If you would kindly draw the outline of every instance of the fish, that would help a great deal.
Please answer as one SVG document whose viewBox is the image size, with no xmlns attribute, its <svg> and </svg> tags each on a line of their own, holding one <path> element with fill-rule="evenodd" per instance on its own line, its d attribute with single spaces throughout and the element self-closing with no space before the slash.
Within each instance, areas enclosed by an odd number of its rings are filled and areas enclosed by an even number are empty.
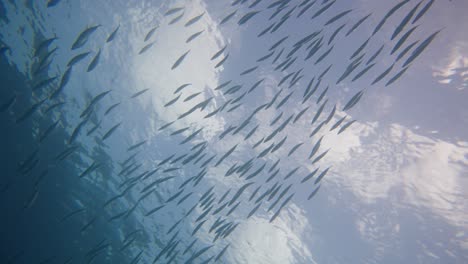
<svg viewBox="0 0 468 264">
<path fill-rule="evenodd" d="M 184 84 L 183 84 L 177 88 L 174 92 L 174 94 L 176 94 L 183 90 L 185 88 L 193 84 L 189 83 L 186 83 Z"/>
<path fill-rule="evenodd" d="M 384 17 L 375 28 L 372 34 L 373 35 L 375 35 L 383 26 L 389 17 L 391 16 L 402 7 L 411 1 L 409 0 L 404 0 L 398 3 L 390 9 Z"/>
<path fill-rule="evenodd" d="M 367 66 L 356 75 L 352 80 L 352 82 L 356 81 L 357 80 L 370 70 L 370 69 L 374 67 L 375 63 L 371 64 Z"/>
<path fill-rule="evenodd" d="M 419 40 L 417 40 L 415 41 L 410 44 L 400 52 L 395 60 L 395 62 L 397 62 L 407 54 L 418 42 L 419 44 Z"/>
<path fill-rule="evenodd" d="M 250 183 L 247 183 L 240 187 L 239 189 L 233 197 L 229 202 L 228 206 L 231 206 L 243 193 L 247 188 L 253 184 L 255 183 L 251 182 L 248 182 Z M 237 206 L 239 204 L 238 202 Z"/>
<path fill-rule="evenodd" d="M 113 90 L 107 90 L 95 96 L 91 101 L 84 111 L 81 113 L 80 118 L 82 118 L 89 114 L 89 112 L 93 109 L 91 108 L 106 96 L 106 95 L 112 91 Z"/>
<path fill-rule="evenodd" d="M 294 194 L 294 193 L 292 194 L 287 198 L 285 200 L 282 204 L 278 210 L 272 217 L 270 220 L 270 223 L 274 221 L 279 214 L 282 208 L 293 198 Z"/>
<path fill-rule="evenodd" d="M 179 94 L 178 96 L 171 100 L 169 102 L 164 105 L 164 107 L 167 107 L 177 102 L 181 95 Z"/>
<path fill-rule="evenodd" d="M 247 7 L 252 8 L 259 4 L 262 0 L 256 0 Z M 216 258 L 215 261 L 217 260 Z"/>
<path fill-rule="evenodd" d="M 216 256 L 214 260 L 215 263 L 218 263 L 223 255 L 224 255 L 230 245 L 231 244 L 227 244 Z M 258 1 L 254 2 L 255 3 L 260 1 L 262 0 L 256 0 Z"/>
<path fill-rule="evenodd" d="M 100 126 L 101 122 L 98 123 L 93 127 L 89 130 L 88 129 L 87 136 L 88 136 L 90 135 L 97 130 Z"/>
<path fill-rule="evenodd" d="M 273 142 L 272 144 L 261 152 L 257 157 L 257 158 L 261 158 L 268 154 L 272 148 L 273 148 L 275 144 Z M 254 147 L 255 149 L 255 144 Z"/>
<path fill-rule="evenodd" d="M 351 59 L 352 59 L 358 55 L 359 55 L 361 51 L 365 48 L 370 40 L 370 36 L 358 49 L 354 52 L 350 58 Z"/>
<path fill-rule="evenodd" d="M 274 13 L 269 17 L 269 21 L 276 17 L 276 16 L 284 10 L 287 8 L 284 6 L 280 6 L 282 7 L 278 7 Z M 279 2 L 278 0 L 277 2 Z"/>
<path fill-rule="evenodd" d="M 418 45 L 415 49 L 410 55 L 406 61 L 404 62 L 402 66 L 403 68 L 407 66 L 423 52 L 429 45 L 434 39 L 441 31 L 442 30 L 438 30 L 425 39 L 422 43 Z"/>
<path fill-rule="evenodd" d="M 138 53 L 140 55 L 144 53 L 152 47 L 155 43 L 156 42 L 152 42 L 148 44 L 143 47 Z"/>
<path fill-rule="evenodd" d="M 381 80 L 387 75 L 388 75 L 393 68 L 395 64 L 394 62 L 393 64 L 378 76 L 371 84 L 372 85 L 373 85 Z"/>
<path fill-rule="evenodd" d="M 327 86 L 322 92 L 317 99 L 316 103 L 318 104 L 323 99 L 327 92 L 329 88 L 329 86 Z"/>
<path fill-rule="evenodd" d="M 215 167 L 216 167 L 226 158 L 234 152 L 238 145 L 237 143 L 236 145 L 235 145 L 224 154 L 218 161 L 215 165 Z"/>
<path fill-rule="evenodd" d="M 46 55 L 40 59 L 39 64 L 37 68 L 38 68 L 36 72 L 40 71 L 43 67 L 44 69 L 45 64 L 48 60 L 58 49 L 58 47 L 55 47 L 55 48 L 46 53 Z"/>
<path fill-rule="evenodd" d="M 141 258 L 141 256 L 143 252 L 143 250 L 139 250 L 141 251 L 134 257 L 130 263 L 131 264 L 137 264 Z"/>
<path fill-rule="evenodd" d="M 59 5 L 60 0 L 48 0 L 47 3 L 47 8 L 53 7 L 57 5 L 58 3 Z"/>
<path fill-rule="evenodd" d="M 49 97 L 49 99 L 52 99 L 58 96 L 60 93 L 68 83 L 70 79 L 72 71 L 72 67 L 68 67 L 64 74 L 62 75 L 61 80 L 59 86 Z"/>
<path fill-rule="evenodd" d="M 300 168 L 299 166 L 293 169 L 287 174 L 285 175 L 284 180 L 285 180 L 289 178 L 295 174 L 299 169 Z"/>
<path fill-rule="evenodd" d="M 44 112 L 46 114 L 48 113 L 54 109 L 65 104 L 65 102 L 59 102 L 51 105 L 47 108 L 46 109 Z"/>
<path fill-rule="evenodd" d="M 412 24 L 416 23 L 430 8 L 434 2 L 434 0 L 430 0 L 420 11 L 415 17 L 412 22 Z"/>
<path fill-rule="evenodd" d="M 212 247 L 214 246 L 212 245 L 208 246 L 207 246 L 198 251 L 191 256 L 185 263 L 185 264 L 189 264 L 193 262 L 193 260 L 197 258 L 203 254 L 207 251 Z"/>
<path fill-rule="evenodd" d="M 315 196 L 319 190 L 321 185 L 320 185 L 313 191 L 312 192 L 308 197 L 307 200 L 309 200 Z"/>
<path fill-rule="evenodd" d="M 132 151 L 138 148 L 143 145 L 147 142 L 147 140 L 143 140 L 143 141 L 136 143 L 135 144 L 130 146 L 127 150 L 128 151 Z"/>
<path fill-rule="evenodd" d="M 345 34 L 346 37 L 350 35 L 353 32 L 364 22 L 370 17 L 372 13 L 371 13 L 367 15 L 362 18 L 351 27 L 349 31 Z"/>
<path fill-rule="evenodd" d="M 114 40 L 120 27 L 120 23 L 108 37 L 106 40 L 106 43 L 108 43 Z"/>
<path fill-rule="evenodd" d="M 357 120 L 353 120 L 349 122 L 344 125 L 343 124 L 343 128 L 342 126 L 337 134 L 339 134 L 343 132 L 355 122 Z"/>
<path fill-rule="evenodd" d="M 276 24 L 277 23 L 273 23 L 267 27 L 256 36 L 259 37 L 260 37 L 264 35 L 270 31 Z"/>
<path fill-rule="evenodd" d="M 332 46 L 321 55 L 314 63 L 314 65 L 317 65 L 319 63 L 328 56 L 331 51 L 333 50 L 334 46 L 334 45 Z"/>
<path fill-rule="evenodd" d="M 323 137 L 323 135 L 315 144 L 309 155 L 308 159 L 310 159 L 316 154 L 320 147 Z"/>
<path fill-rule="evenodd" d="M 238 21 L 238 24 L 239 26 L 244 24 L 246 23 L 256 15 L 261 12 L 259 11 L 251 11 L 247 13 Z"/>
<path fill-rule="evenodd" d="M 37 102 L 32 105 L 23 113 L 17 118 L 16 119 L 15 123 L 18 124 L 24 121 L 34 114 L 40 106 L 44 103 L 46 99 L 44 99 Z M 10 107 L 9 106 L 8 104 L 6 108 Z"/>
<path fill-rule="evenodd" d="M 220 25 L 222 25 L 228 22 L 237 12 L 237 10 L 233 11 L 233 12 L 229 14 L 220 21 Z"/>
<path fill-rule="evenodd" d="M 342 122 L 346 119 L 347 116 L 344 116 L 344 117 L 340 119 L 331 127 L 329 131 L 331 131 L 335 129 L 339 126 L 340 126 Z"/>
<path fill-rule="evenodd" d="M 298 14 L 296 18 L 299 18 L 301 16 L 317 2 L 316 0 L 314 1 L 313 2 L 306 5 Z M 301 5 L 298 6 L 301 7 Z"/>
<path fill-rule="evenodd" d="M 110 137 L 117 129 L 121 124 L 120 121 L 119 123 L 110 128 L 104 135 L 102 138 L 102 140 L 104 140 Z"/>
<path fill-rule="evenodd" d="M 277 55 L 273 61 L 272 64 L 275 64 L 276 62 L 281 56 L 284 51 L 284 47 Z"/>
<path fill-rule="evenodd" d="M 385 85 L 386 86 L 387 86 L 393 83 L 397 80 L 406 72 L 409 67 L 408 65 L 407 67 L 406 67 L 401 70 L 391 78 L 390 79 Z"/>
<path fill-rule="evenodd" d="M 197 22 L 204 16 L 205 12 L 201 13 L 201 14 L 194 17 L 187 22 L 186 21 L 185 27 L 188 27 L 196 23 Z"/>
<path fill-rule="evenodd" d="M 187 131 L 190 127 L 184 127 L 186 128 L 179 129 L 175 131 L 170 134 L 172 136 L 183 133 L 183 132 Z"/>
<path fill-rule="evenodd" d="M 178 144 L 182 145 L 188 142 L 194 138 L 204 129 L 202 128 L 201 128 L 197 130 L 190 135 L 184 140 L 180 143 Z"/>
<path fill-rule="evenodd" d="M 290 37 L 288 36 L 290 35 L 286 36 L 275 42 L 269 49 L 269 51 L 271 51 L 275 49 Z"/>
<path fill-rule="evenodd" d="M 121 104 L 120 102 L 113 104 L 107 108 L 104 114 L 104 115 L 108 115 L 110 112 Z"/>
<path fill-rule="evenodd" d="M 132 95 L 131 94 L 131 98 L 135 98 L 141 95 L 149 90 L 148 88 L 141 90 L 137 92 Z"/>
<path fill-rule="evenodd" d="M 59 123 L 59 120 L 58 120 L 54 122 L 50 125 L 49 125 L 47 129 L 42 133 L 41 134 L 39 138 L 39 142 L 41 142 L 56 128 Z"/>
<path fill-rule="evenodd" d="M 45 86 L 47 86 L 56 80 L 57 80 L 58 77 L 56 76 L 52 77 L 51 77 L 41 81 L 34 85 L 32 89 L 34 91 L 39 89 Z"/>
<path fill-rule="evenodd" d="M 257 66 L 250 68 L 240 73 L 241 77 L 243 75 L 246 75 L 254 71 L 259 67 Z"/>
<path fill-rule="evenodd" d="M 320 174 L 315 181 L 314 184 L 318 184 L 327 173 L 331 167 L 328 167 L 328 168 L 321 172 Z"/>
<path fill-rule="evenodd" d="M 217 68 L 223 65 L 226 60 L 227 60 L 229 56 L 229 52 L 228 54 L 226 54 L 224 58 L 215 65 L 215 68 Z"/>
<path fill-rule="evenodd" d="M 59 222 L 63 222 L 72 217 L 73 216 L 86 211 L 86 209 L 84 208 L 80 208 L 78 209 L 77 209 L 62 217 L 59 221 Z"/>
<path fill-rule="evenodd" d="M 220 134 L 219 139 L 223 139 L 224 137 L 238 127 L 236 126 L 232 126 L 232 125 L 230 126 L 224 131 Z"/>
<path fill-rule="evenodd" d="M 383 44 L 369 59 L 366 63 L 366 65 L 368 65 L 375 60 L 377 56 L 381 53 L 385 45 Z"/>
<path fill-rule="evenodd" d="M 168 24 L 171 25 L 176 23 L 184 16 L 185 12 L 182 12 L 180 15 L 172 19 Z"/>
<path fill-rule="evenodd" d="M 222 89 L 231 83 L 232 82 L 231 80 L 226 82 L 225 82 L 221 84 L 214 88 L 214 90 L 218 90 Z"/>
<path fill-rule="evenodd" d="M 420 2 L 416 4 L 414 8 L 410 10 L 400 23 L 395 29 L 391 37 L 391 41 L 392 40 L 401 33 L 401 32 L 404 28 L 410 21 L 411 19 L 414 15 L 422 2 L 421 0 Z"/>
<path fill-rule="evenodd" d="M 201 222 L 193 229 L 195 230 L 193 230 L 191 235 L 194 236 L 203 225 L 207 220 L 205 220 Z"/>
<path fill-rule="evenodd" d="M 313 137 L 323 126 L 324 125 L 326 124 L 326 121 L 324 121 L 320 123 L 312 132 L 309 136 L 309 137 Z"/>
<path fill-rule="evenodd" d="M 324 120 L 325 124 L 328 124 L 331 120 L 335 114 L 336 110 L 336 104 L 335 104 L 332 110 L 325 121 Z"/>
<path fill-rule="evenodd" d="M 293 91 L 287 95 L 280 101 L 276 107 L 276 109 L 278 109 L 285 104 L 294 93 L 294 91 Z"/>
<path fill-rule="evenodd" d="M 101 167 L 102 164 L 94 162 L 84 170 L 79 176 L 79 178 L 82 178 L 86 176 L 87 175 L 88 175 L 100 167 Z"/>
<path fill-rule="evenodd" d="M 326 105 L 328 101 L 327 99 L 319 108 L 313 118 L 311 122 L 312 125 L 320 116 L 323 111 L 323 110 Z"/>
<path fill-rule="evenodd" d="M 200 31 L 193 34 L 187 38 L 186 43 L 189 43 L 190 42 L 199 36 L 205 31 L 203 30 Z"/>
<path fill-rule="evenodd" d="M 343 111 L 349 110 L 350 109 L 358 103 L 361 98 L 363 94 L 363 90 L 361 90 L 352 97 L 345 105 L 342 110 Z"/>
<path fill-rule="evenodd" d="M 247 217 L 247 219 L 251 217 L 260 207 L 262 204 L 261 202 L 257 204 L 249 213 Z"/>
<path fill-rule="evenodd" d="M 275 32 L 286 22 L 289 17 L 285 17 L 287 18 L 283 18 L 277 23 L 275 25 L 270 32 L 270 33 L 274 33 Z"/>
<path fill-rule="evenodd" d="M 184 189 L 181 189 L 180 191 L 173 195 L 165 201 L 165 203 L 169 203 L 177 198 L 183 193 Z"/>
<path fill-rule="evenodd" d="M 147 33 L 145 36 L 144 41 L 145 42 L 149 40 L 153 35 L 158 28 L 158 26 L 154 26 L 156 27 L 151 28 Z"/>
<path fill-rule="evenodd" d="M 264 164 L 255 171 L 246 177 L 246 180 L 248 180 L 256 176 L 265 168 L 266 164 L 265 162 Z"/>
<path fill-rule="evenodd" d="M 353 11 L 353 9 L 349 9 L 349 10 L 344 11 L 340 13 L 328 20 L 325 24 L 325 26 L 329 25 L 335 22 L 341 18 L 345 16 L 352 11 Z"/>
<path fill-rule="evenodd" d="M 266 179 L 266 183 L 267 183 L 277 176 L 278 172 L 279 174 L 280 169 L 278 169 L 270 175 L 270 177 Z"/>
<path fill-rule="evenodd" d="M 304 183 L 309 180 L 318 172 L 318 168 L 316 169 L 307 175 L 301 180 L 301 184 Z"/>
<path fill-rule="evenodd" d="M 87 123 L 88 119 L 84 119 L 86 120 L 83 120 L 76 126 L 71 135 L 68 141 L 69 144 L 73 143 L 74 141 L 77 137 L 79 133 L 85 124 Z"/>
<path fill-rule="evenodd" d="M 244 140 L 246 140 L 252 136 L 256 131 L 258 129 L 259 125 L 256 126 L 245 136 Z"/>
<path fill-rule="evenodd" d="M 301 143 L 299 143 L 292 147 L 288 154 L 288 156 L 292 155 L 297 149 L 303 145 L 302 141 Z"/>
<path fill-rule="evenodd" d="M 99 62 L 100 57 L 101 53 L 101 49 L 99 49 L 99 50 L 95 56 L 90 63 L 87 69 L 87 72 L 90 72 L 95 69 L 95 68 Z"/>
<path fill-rule="evenodd" d="M 313 19 L 317 17 L 321 14 L 323 13 L 331 7 L 336 1 L 337 0 L 334 0 L 324 6 L 316 12 L 315 11 L 314 15 L 310 18 Z"/>
<path fill-rule="evenodd" d="M 37 57 L 42 51 L 47 50 L 50 45 L 56 40 L 59 38 L 55 36 L 54 37 L 43 40 L 38 46 L 35 50 L 34 56 Z M 10 49 L 8 46 L 7 49 Z"/>
<path fill-rule="evenodd" d="M 280 114 L 271 121 L 270 126 L 274 125 L 274 124 L 282 117 L 283 113 L 282 111 Z"/>
<path fill-rule="evenodd" d="M 86 231 L 91 225 L 93 225 L 97 218 L 98 217 L 95 217 L 93 218 L 81 228 L 80 232 L 82 233 Z"/>
<path fill-rule="evenodd" d="M 267 8 L 267 9 L 271 9 L 271 8 L 284 4 L 282 3 L 286 3 L 290 1 L 288 0 L 278 0 L 270 4 Z M 279 7 L 278 8 L 278 9 L 283 7 L 281 6 Z"/>
<path fill-rule="evenodd" d="M 8 109 L 12 107 L 12 105 L 16 102 L 17 98 L 17 95 L 15 94 L 13 94 L 8 100 L 0 105 L 0 113 L 3 112 L 7 111 Z"/>
<path fill-rule="evenodd" d="M 89 38 L 101 25 L 96 25 L 94 26 L 88 27 L 79 34 L 72 45 L 71 51 L 72 50 L 74 50 L 80 48 L 85 45 Z"/>
<path fill-rule="evenodd" d="M 145 216 L 148 216 L 146 217 L 150 216 L 164 207 L 166 206 L 164 205 L 160 205 L 162 206 L 158 206 L 153 209 L 152 209 L 145 214 Z"/>
<path fill-rule="evenodd" d="M 274 51 L 271 51 L 271 52 L 264 56 L 258 59 L 257 58 L 257 62 L 261 62 L 264 61 L 269 58 L 274 54 Z"/>
<path fill-rule="evenodd" d="M 281 199 L 289 190 L 292 186 L 292 184 L 291 184 L 287 186 L 281 193 L 275 202 L 269 207 L 268 211 L 271 211 Z"/>
<path fill-rule="evenodd" d="M 234 104 L 240 101 L 247 93 L 248 92 L 245 92 L 243 93 L 238 97 L 236 99 L 232 100 L 230 104 Z"/>
<path fill-rule="evenodd" d="M 164 15 L 165 16 L 169 16 L 176 13 L 181 11 L 184 10 L 184 7 L 175 7 L 173 8 L 172 8 L 167 11 L 166 12 Z"/>
</svg>

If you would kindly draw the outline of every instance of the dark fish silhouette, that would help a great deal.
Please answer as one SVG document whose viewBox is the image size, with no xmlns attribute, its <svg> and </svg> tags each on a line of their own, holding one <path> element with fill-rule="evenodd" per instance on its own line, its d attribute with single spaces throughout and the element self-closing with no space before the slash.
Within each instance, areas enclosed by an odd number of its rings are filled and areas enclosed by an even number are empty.
<svg viewBox="0 0 468 264">
<path fill-rule="evenodd" d="M 188 50 L 188 51 L 181 55 L 176 61 L 171 68 L 171 70 L 173 70 L 177 68 L 183 61 L 188 54 L 189 54 L 190 50 Z"/>
<path fill-rule="evenodd" d="M 92 26 L 87 28 L 81 32 L 75 40 L 73 44 L 71 49 L 74 50 L 80 48 L 85 45 L 89 38 L 100 26 L 101 25 L 95 25 L 97 26 Z"/>
</svg>

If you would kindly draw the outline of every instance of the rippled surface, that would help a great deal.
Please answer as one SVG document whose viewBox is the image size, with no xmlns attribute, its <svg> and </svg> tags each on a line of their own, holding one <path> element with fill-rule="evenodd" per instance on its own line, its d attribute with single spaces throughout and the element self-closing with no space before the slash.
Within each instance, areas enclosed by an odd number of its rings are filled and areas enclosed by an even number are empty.
<svg viewBox="0 0 468 264">
<path fill-rule="evenodd" d="M 468 208 L 467 199 L 468 129 L 467 88 L 468 61 L 466 1 L 295 1 L 59 1 L 42 1 L 0 1 L 1 81 L 0 97 L 1 147 L 1 263 L 296 263 L 465 263 L 468 259 Z M 87 28 L 96 27 L 87 37 L 78 37 Z M 40 50 L 41 42 L 56 37 L 46 48 Z M 415 54 L 427 43 L 420 55 Z"/>
</svg>

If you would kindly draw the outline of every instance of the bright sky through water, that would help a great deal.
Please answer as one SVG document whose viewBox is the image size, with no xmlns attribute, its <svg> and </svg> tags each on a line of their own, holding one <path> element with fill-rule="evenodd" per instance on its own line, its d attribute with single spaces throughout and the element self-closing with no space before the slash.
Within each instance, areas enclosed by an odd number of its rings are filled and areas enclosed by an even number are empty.
<svg viewBox="0 0 468 264">
<path fill-rule="evenodd" d="M 24 1 L 0 0 L 0 139 L 1 263 L 396 263 L 468 263 L 468 33 L 467 0 L 253 0 L 81 1 L 61 0 Z"/>
</svg>

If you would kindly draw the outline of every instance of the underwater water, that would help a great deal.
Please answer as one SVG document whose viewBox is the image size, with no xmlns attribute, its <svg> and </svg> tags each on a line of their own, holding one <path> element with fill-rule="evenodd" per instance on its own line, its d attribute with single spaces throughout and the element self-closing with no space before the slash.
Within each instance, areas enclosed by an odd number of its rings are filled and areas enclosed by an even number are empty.
<svg viewBox="0 0 468 264">
<path fill-rule="evenodd" d="M 423 263 L 468 263 L 468 31 L 468 2 L 461 0 L 240 0 L 230 1 L 198 0 L 136 1 L 0 0 L 0 238 L 0 263 Z"/>
</svg>

